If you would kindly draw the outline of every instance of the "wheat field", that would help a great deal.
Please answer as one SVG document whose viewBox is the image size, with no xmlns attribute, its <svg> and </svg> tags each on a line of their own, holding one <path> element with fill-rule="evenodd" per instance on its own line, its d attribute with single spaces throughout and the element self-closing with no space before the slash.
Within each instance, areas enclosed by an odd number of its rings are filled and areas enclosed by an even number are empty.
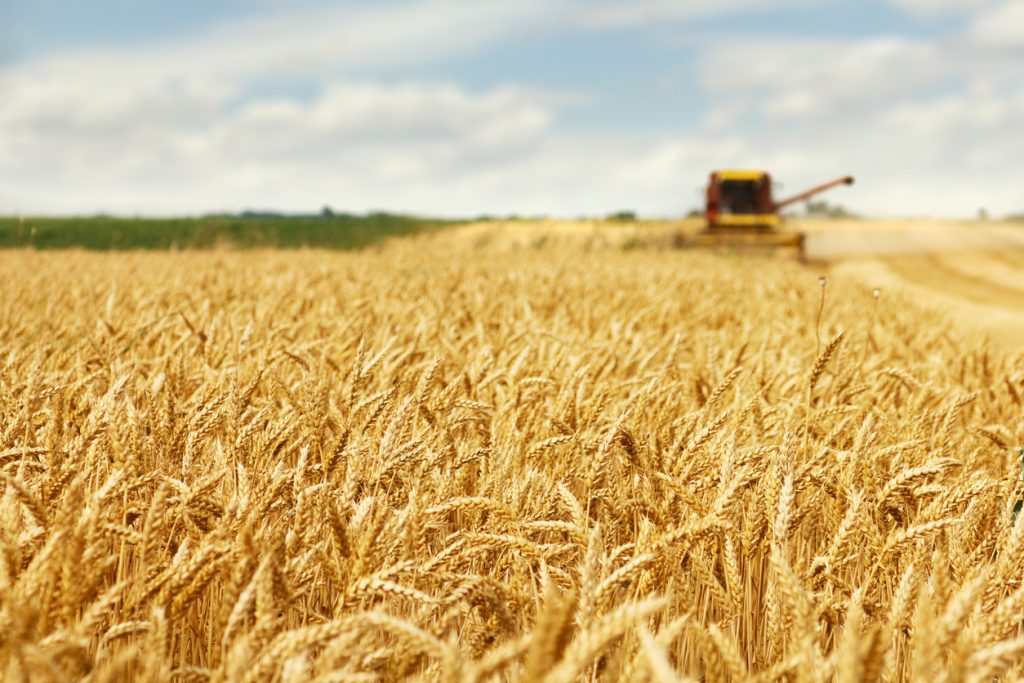
<svg viewBox="0 0 1024 683">
<path fill-rule="evenodd" d="M 644 249 L 602 251 L 541 243 L 515 249 L 426 238 L 392 243 L 368 252 L 0 253 L 0 677 L 5 681 L 688 681 L 986 681 L 1024 676 L 1024 516 L 1014 514 L 1020 497 L 1024 360 L 979 342 L 918 302 L 836 277 L 820 284 L 817 271 L 790 262 Z"/>
</svg>

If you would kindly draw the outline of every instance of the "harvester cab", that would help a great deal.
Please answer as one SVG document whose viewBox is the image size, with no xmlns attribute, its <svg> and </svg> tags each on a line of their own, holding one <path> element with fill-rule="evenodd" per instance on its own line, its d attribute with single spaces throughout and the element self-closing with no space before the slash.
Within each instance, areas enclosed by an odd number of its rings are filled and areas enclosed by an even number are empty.
<svg viewBox="0 0 1024 683">
<path fill-rule="evenodd" d="M 769 173 L 757 170 L 721 170 L 710 173 L 706 196 L 706 228 L 696 236 L 695 243 L 701 246 L 764 247 L 796 248 L 803 255 L 804 237 L 802 233 L 781 231 L 780 210 L 794 203 L 805 200 L 840 184 L 853 184 L 853 176 L 844 176 L 812 188 L 781 201 L 776 201 L 773 196 L 772 178 Z"/>
</svg>

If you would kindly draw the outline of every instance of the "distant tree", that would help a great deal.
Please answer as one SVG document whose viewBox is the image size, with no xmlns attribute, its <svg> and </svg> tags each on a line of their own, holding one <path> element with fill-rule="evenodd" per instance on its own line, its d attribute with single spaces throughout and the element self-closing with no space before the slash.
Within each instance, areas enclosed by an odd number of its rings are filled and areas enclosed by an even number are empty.
<svg viewBox="0 0 1024 683">
<path fill-rule="evenodd" d="M 245 209 L 238 216 L 244 219 L 276 219 L 285 218 L 284 214 L 278 212 L 257 210 Z"/>
<path fill-rule="evenodd" d="M 806 202 L 806 215 L 813 217 L 836 218 L 852 218 L 857 216 L 841 205 L 835 204 L 830 204 L 824 200 L 810 200 Z"/>
<path fill-rule="evenodd" d="M 332 208 L 328 205 L 324 205 L 321 211 L 321 216 L 324 218 L 334 218 L 335 214 Z"/>
<path fill-rule="evenodd" d="M 608 215 L 606 220 L 617 222 L 635 222 L 637 219 L 637 215 L 634 211 L 626 210 L 621 210 Z"/>
</svg>

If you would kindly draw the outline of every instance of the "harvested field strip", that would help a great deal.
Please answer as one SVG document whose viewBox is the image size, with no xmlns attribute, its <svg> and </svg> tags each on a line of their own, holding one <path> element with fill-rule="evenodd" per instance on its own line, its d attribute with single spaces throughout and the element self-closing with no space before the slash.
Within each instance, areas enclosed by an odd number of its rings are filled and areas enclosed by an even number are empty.
<svg viewBox="0 0 1024 683">
<path fill-rule="evenodd" d="M 1006 256 L 1001 260 L 986 253 L 972 253 L 968 255 L 958 254 L 924 255 L 895 258 L 886 261 L 886 265 L 906 281 L 982 304 L 998 306 L 1012 310 L 1024 311 L 1024 281 L 1019 280 L 1024 272 L 1014 267 L 1014 258 Z"/>
</svg>

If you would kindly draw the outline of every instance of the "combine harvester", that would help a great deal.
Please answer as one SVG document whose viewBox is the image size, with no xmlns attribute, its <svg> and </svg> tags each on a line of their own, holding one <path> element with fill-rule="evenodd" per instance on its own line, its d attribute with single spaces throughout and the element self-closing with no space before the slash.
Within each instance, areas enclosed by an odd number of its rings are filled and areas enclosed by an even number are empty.
<svg viewBox="0 0 1024 683">
<path fill-rule="evenodd" d="M 781 219 L 779 212 L 784 208 L 842 184 L 853 184 L 853 176 L 845 176 L 814 187 L 781 201 L 774 201 L 771 176 L 767 172 L 755 170 L 720 170 L 711 172 L 706 197 L 706 227 L 686 243 L 695 246 L 762 250 L 796 249 L 802 259 L 804 254 L 804 233 L 780 231 Z"/>
</svg>

